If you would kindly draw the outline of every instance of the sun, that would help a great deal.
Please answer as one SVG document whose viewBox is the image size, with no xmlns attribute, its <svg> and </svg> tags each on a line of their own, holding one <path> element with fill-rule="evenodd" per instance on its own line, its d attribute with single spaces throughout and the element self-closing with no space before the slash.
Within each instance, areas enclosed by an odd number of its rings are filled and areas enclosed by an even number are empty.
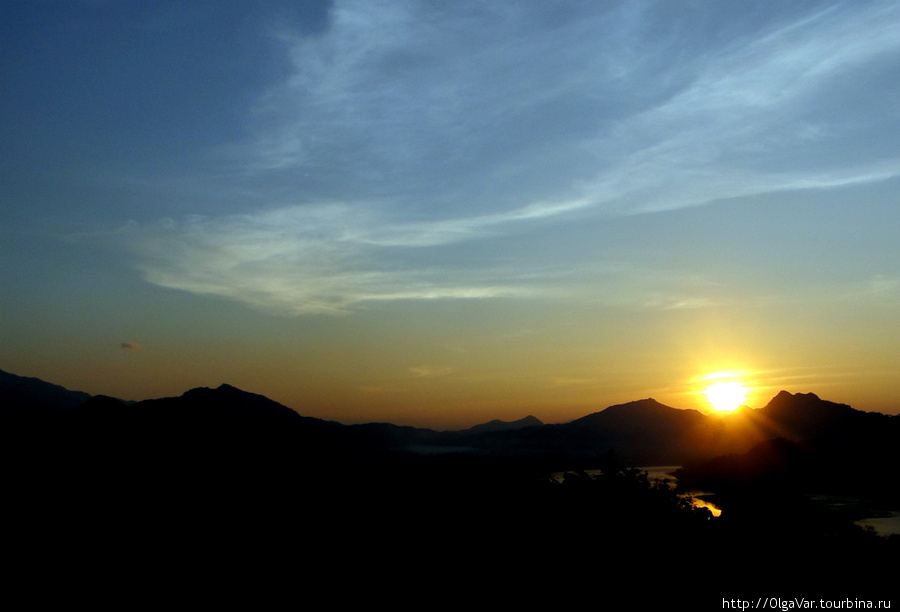
<svg viewBox="0 0 900 612">
<path fill-rule="evenodd" d="M 705 393 L 710 403 L 717 411 L 725 412 L 729 412 L 733 411 L 744 403 L 747 390 L 743 385 L 737 382 L 721 382 L 710 385 L 706 390 Z"/>
</svg>

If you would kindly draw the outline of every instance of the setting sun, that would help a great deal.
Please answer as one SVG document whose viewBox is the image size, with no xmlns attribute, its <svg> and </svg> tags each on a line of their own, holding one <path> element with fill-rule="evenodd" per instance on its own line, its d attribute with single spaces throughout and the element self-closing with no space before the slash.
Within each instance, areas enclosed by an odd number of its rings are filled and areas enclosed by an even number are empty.
<svg viewBox="0 0 900 612">
<path fill-rule="evenodd" d="M 730 412 L 734 410 L 744 403 L 747 390 L 743 385 L 737 382 L 720 382 L 712 385 L 706 389 L 705 393 L 709 401 L 716 410 L 724 412 Z"/>
</svg>

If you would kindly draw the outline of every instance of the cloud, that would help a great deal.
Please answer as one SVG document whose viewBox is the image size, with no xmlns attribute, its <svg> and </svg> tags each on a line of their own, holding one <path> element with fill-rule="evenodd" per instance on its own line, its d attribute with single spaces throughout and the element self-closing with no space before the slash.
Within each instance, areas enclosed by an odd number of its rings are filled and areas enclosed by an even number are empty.
<svg viewBox="0 0 900 612">
<path fill-rule="evenodd" d="M 211 218 L 195 216 L 180 221 L 168 220 L 145 228 L 132 223 L 122 231 L 122 239 L 139 255 L 145 279 L 160 286 L 202 294 L 230 298 L 267 311 L 285 314 L 342 313 L 367 302 L 399 300 L 478 299 L 525 295 L 531 290 L 507 270 L 493 270 L 489 267 L 462 270 L 443 263 L 425 265 L 413 252 L 470 237 L 478 223 L 449 224 L 442 222 L 393 225 L 364 207 L 331 204 L 288 207 L 255 214 Z"/>
<path fill-rule="evenodd" d="M 595 140 L 592 148 L 601 151 L 614 144 L 622 154 L 619 160 L 602 169 L 586 189 L 603 206 L 626 212 L 681 208 L 729 198 L 781 191 L 823 188 L 883 180 L 900 174 L 900 160 L 895 147 L 886 155 L 860 149 L 857 155 L 847 155 L 846 144 L 862 137 L 883 142 L 876 132 L 897 119 L 889 112 L 866 116 L 849 99 L 842 113 L 828 107 L 829 98 L 842 99 L 856 69 L 878 70 L 881 62 L 896 66 L 900 45 L 895 29 L 900 25 L 900 11 L 894 6 L 868 4 L 866 10 L 850 13 L 833 8 L 746 37 L 692 59 L 690 83 L 659 105 L 624 119 L 616 126 L 614 139 L 604 134 Z M 894 87 L 866 82 L 867 96 L 878 95 L 878 87 Z"/>
<path fill-rule="evenodd" d="M 454 372 L 455 368 L 447 366 L 437 366 L 421 365 L 419 366 L 413 366 L 408 368 L 409 374 L 415 378 L 432 378 L 446 376 Z"/>
<path fill-rule="evenodd" d="M 886 299 L 893 299 L 900 290 L 900 278 L 880 274 L 876 274 L 865 284 L 860 291 L 851 293 L 851 297 L 870 297 Z"/>
<path fill-rule="evenodd" d="M 763 192 L 881 179 L 900 173 L 900 156 L 868 153 L 849 159 L 840 149 L 847 140 L 865 135 L 887 143 L 876 131 L 883 120 L 897 123 L 893 111 L 883 107 L 863 121 L 856 105 L 869 102 L 855 97 L 840 109 L 830 100 L 846 98 L 858 70 L 884 70 L 883 80 L 866 81 L 867 96 L 897 95 L 889 77 L 900 51 L 900 9 L 893 3 L 867 3 L 850 7 L 834 5 L 805 14 L 774 6 L 771 18 L 725 12 L 734 8 L 711 3 L 696 11 L 650 3 L 617 3 L 552 11 L 539 2 L 477 9 L 463 3 L 442 10 L 412 2 L 378 3 L 339 2 L 329 32 L 322 36 L 288 38 L 288 52 L 295 68 L 291 78 L 268 93 L 252 154 L 260 168 L 319 173 L 322 188 L 350 193 L 338 183 L 401 198 L 409 208 L 452 207 L 469 215 L 512 214 L 532 200 L 531 213 L 542 216 L 569 213 L 568 202 L 612 212 L 674 208 Z M 718 29 L 703 23 L 721 19 Z"/>
<path fill-rule="evenodd" d="M 675 209 L 770 192 L 827 188 L 883 180 L 900 175 L 900 157 L 895 144 L 896 109 L 877 100 L 897 98 L 896 70 L 900 62 L 900 5 L 892 2 L 816 5 L 811 9 L 776 3 L 766 12 L 715 2 L 692 7 L 652 2 L 591 3 L 558 7 L 545 3 L 496 4 L 336 1 L 327 28 L 317 33 L 278 31 L 292 71 L 261 96 L 236 160 L 250 196 L 246 214 L 183 218 L 129 230 L 145 279 L 160 286 L 233 299 L 264 310 L 288 314 L 345 313 L 369 303 L 396 300 L 469 299 L 546 295 L 552 283 L 528 261 L 502 260 L 489 246 L 522 234 L 534 239 L 541 224 Z M 702 296 L 665 301 L 670 308 L 705 307 L 712 303 Z"/>
</svg>

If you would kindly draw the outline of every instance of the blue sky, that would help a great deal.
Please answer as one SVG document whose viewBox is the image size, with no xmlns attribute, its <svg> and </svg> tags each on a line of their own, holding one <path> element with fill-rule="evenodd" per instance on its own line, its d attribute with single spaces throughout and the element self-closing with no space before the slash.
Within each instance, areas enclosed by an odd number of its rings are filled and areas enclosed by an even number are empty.
<svg viewBox="0 0 900 612">
<path fill-rule="evenodd" d="M 536 415 L 547 421 L 566 420 L 620 401 L 650 396 L 679 407 L 698 407 L 696 381 L 709 371 L 739 371 L 761 404 L 781 388 L 816 393 L 864 409 L 899 412 L 896 363 L 900 281 L 900 5 L 894 2 L 79 2 L 11 2 L 0 6 L 0 110 L 3 126 L 0 238 L 3 287 L 0 368 L 96 393 L 152 397 L 226 382 L 268 395 L 307 414 L 342 420 L 382 420 L 431 425 Z"/>
</svg>

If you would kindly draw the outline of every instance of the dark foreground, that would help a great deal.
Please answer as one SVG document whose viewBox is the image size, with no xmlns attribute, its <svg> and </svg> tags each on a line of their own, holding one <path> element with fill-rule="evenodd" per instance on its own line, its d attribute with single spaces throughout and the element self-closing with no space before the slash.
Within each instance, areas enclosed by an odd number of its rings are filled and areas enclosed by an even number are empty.
<svg viewBox="0 0 900 612">
<path fill-rule="evenodd" d="M 54 609 L 85 604 L 94 609 L 131 609 L 138 605 L 240 609 L 381 607 L 426 609 L 455 606 L 506 607 L 523 604 L 558 609 L 647 609 L 660 604 L 673 609 L 723 609 L 724 601 L 830 601 L 877 602 L 897 599 L 900 544 L 855 527 L 854 516 L 812 504 L 799 482 L 815 482 L 805 451 L 798 461 L 771 461 L 773 450 L 782 459 L 796 455 L 796 445 L 780 443 L 766 447 L 764 472 L 742 470 L 740 479 L 705 463 L 683 475 L 713 486 L 724 512 L 718 519 L 692 505 L 664 483 L 651 482 L 644 473 L 617 463 L 613 453 L 584 466 L 565 465 L 569 475 L 561 482 L 551 477 L 559 457 L 449 453 L 425 456 L 364 443 L 319 422 L 297 429 L 297 413 L 239 393 L 190 393 L 179 401 L 148 401 L 131 410 L 110 398 L 94 398 L 76 410 L 42 412 L 24 402 L 2 414 L 1 603 L 6 610 Z M 869 490 L 896 500 L 897 487 L 843 459 L 846 483 L 869 483 Z M 602 468 L 602 475 L 589 478 L 579 467 Z"/>
<path fill-rule="evenodd" d="M 593 607 L 625 597 L 639 603 L 691 602 L 699 609 L 719 609 L 723 598 L 779 597 L 885 599 L 896 595 L 898 544 L 855 528 L 848 519 L 816 510 L 803 502 L 772 508 L 765 499 L 735 497 L 716 520 L 636 470 L 611 470 L 599 477 L 571 474 L 562 484 L 519 464 L 450 457 L 370 461 L 368 465 L 317 465 L 305 470 L 287 469 L 280 459 L 260 453 L 256 463 L 212 464 L 206 456 L 145 471 L 104 456 L 102 469 L 75 458 L 42 479 L 4 483 L 3 544 L 3 598 L 24 597 L 34 605 L 85 602 L 125 608 L 144 602 L 206 606 L 220 601 L 244 601 L 256 609 L 271 601 L 294 607 L 317 601 L 425 607 L 450 602 L 507 605 L 517 602 L 542 601 Z"/>
</svg>

